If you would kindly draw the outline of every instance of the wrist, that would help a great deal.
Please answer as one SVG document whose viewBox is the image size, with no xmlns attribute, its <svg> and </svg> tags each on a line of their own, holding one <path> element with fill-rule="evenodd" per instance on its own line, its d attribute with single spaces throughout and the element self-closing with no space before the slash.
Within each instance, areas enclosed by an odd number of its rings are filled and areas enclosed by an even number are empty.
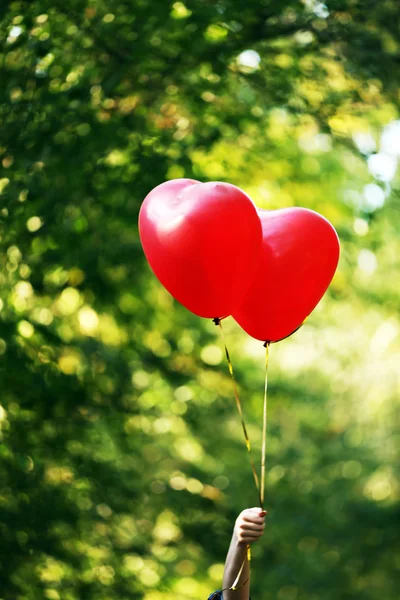
<svg viewBox="0 0 400 600">
<path fill-rule="evenodd" d="M 233 541 L 236 547 L 239 548 L 245 548 L 247 547 L 247 543 L 243 541 L 240 540 L 240 538 L 237 533 L 235 529 L 233 535 Z"/>
</svg>

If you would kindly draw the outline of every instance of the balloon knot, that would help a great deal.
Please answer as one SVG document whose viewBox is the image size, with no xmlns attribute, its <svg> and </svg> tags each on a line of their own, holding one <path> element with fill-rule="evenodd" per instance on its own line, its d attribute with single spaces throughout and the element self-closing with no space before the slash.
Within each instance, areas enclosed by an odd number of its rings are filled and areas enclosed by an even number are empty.
<svg viewBox="0 0 400 600">
<path fill-rule="evenodd" d="M 216 318 L 212 319 L 215 325 L 218 326 L 220 325 L 220 318 Z"/>
</svg>

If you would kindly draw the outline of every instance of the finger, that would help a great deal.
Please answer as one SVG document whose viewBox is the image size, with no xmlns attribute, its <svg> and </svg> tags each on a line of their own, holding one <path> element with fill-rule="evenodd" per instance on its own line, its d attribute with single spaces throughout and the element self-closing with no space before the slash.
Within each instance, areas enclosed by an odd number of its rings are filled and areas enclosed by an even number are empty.
<svg viewBox="0 0 400 600">
<path fill-rule="evenodd" d="M 243 522 L 243 523 L 239 525 L 239 529 L 243 531 L 254 531 L 258 532 L 259 531 L 263 531 L 265 527 L 263 523 L 259 524 L 257 524 L 249 522 Z"/>
<path fill-rule="evenodd" d="M 262 536 L 264 532 L 262 531 L 257 532 L 251 531 L 253 532 L 237 532 L 237 539 L 241 540 L 246 539 L 250 539 L 254 540 L 258 539 Z"/>
<path fill-rule="evenodd" d="M 244 512 L 250 511 L 248 512 L 254 512 L 256 514 L 267 513 L 266 509 L 259 507 L 253 507 L 248 509 Z"/>
<path fill-rule="evenodd" d="M 254 519 L 263 518 L 263 513 L 260 512 L 260 511 L 246 510 L 248 511 L 244 511 L 240 514 L 245 518 L 250 519 Z"/>
<path fill-rule="evenodd" d="M 244 543 L 249 544 L 254 543 L 258 541 L 260 536 L 256 537 L 252 536 L 247 536 L 240 539 L 240 541 Z"/>
<path fill-rule="evenodd" d="M 258 538 L 262 536 L 264 532 L 264 528 L 261 528 L 256 530 L 254 529 L 238 529 L 236 532 L 237 537 L 240 538 L 247 537 Z"/>
<path fill-rule="evenodd" d="M 266 517 L 262 517 L 252 514 L 250 515 L 243 515 L 242 518 L 244 522 L 249 523 L 260 524 L 258 525 L 264 524 L 265 518 Z"/>
</svg>

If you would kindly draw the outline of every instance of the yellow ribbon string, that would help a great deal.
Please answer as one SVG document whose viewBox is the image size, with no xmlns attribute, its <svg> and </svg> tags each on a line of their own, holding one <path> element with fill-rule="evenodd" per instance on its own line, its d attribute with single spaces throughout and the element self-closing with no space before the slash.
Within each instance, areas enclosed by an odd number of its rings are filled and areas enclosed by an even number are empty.
<svg viewBox="0 0 400 600">
<path fill-rule="evenodd" d="M 246 585 L 250 578 L 250 575 L 239 587 L 238 584 L 241 576 L 245 565 L 246 563 L 246 559 L 250 564 L 251 558 L 251 554 L 250 545 L 247 545 L 246 550 L 246 555 L 243 561 L 237 576 L 235 580 L 231 586 L 229 587 L 224 588 L 219 591 L 223 592 L 227 590 L 234 591 L 236 591 L 242 588 Z"/>
<path fill-rule="evenodd" d="M 259 498 L 259 504 L 262 510 L 264 509 L 265 485 L 265 469 L 266 447 L 267 419 L 267 406 L 268 374 L 269 350 L 270 342 L 265 342 L 266 353 L 263 410 L 262 448 L 261 453 L 261 467 L 260 471 L 261 485 L 256 469 L 251 452 L 251 446 L 245 423 L 236 380 L 234 374 L 233 368 L 226 342 L 220 318 L 214 318 L 215 325 L 219 326 L 224 347 L 230 375 L 232 380 L 237 408 L 241 421 L 246 447 L 248 452 L 256 488 Z M 238 584 L 244 568 L 247 559 L 250 564 L 251 558 L 251 549 L 249 544 L 246 548 L 246 555 L 243 561 L 237 576 L 231 586 L 223 589 L 222 592 L 228 590 L 235 591 L 242 588 L 249 581 L 248 577 L 238 588 Z"/>
<path fill-rule="evenodd" d="M 247 559 L 249 562 L 251 559 L 251 554 L 249 559 L 250 547 L 248 544 L 247 549 L 247 553 L 242 563 L 241 567 L 237 576 L 234 582 L 231 587 L 226 589 L 228 589 L 234 591 L 235 591 L 242 588 L 248 582 L 249 578 L 247 578 L 245 582 L 238 587 L 238 584 L 244 568 Z"/>
<path fill-rule="evenodd" d="M 233 385 L 237 409 L 240 417 L 246 446 L 249 456 L 251 466 L 256 487 L 259 498 L 261 509 L 262 507 L 261 502 L 260 485 L 259 480 L 254 462 L 252 457 L 251 450 L 251 446 L 244 419 L 243 412 L 238 391 L 236 380 L 234 376 L 233 368 L 228 349 L 226 343 L 224 334 L 222 326 L 220 319 L 214 319 L 215 324 L 219 326 L 225 350 L 229 371 L 232 381 Z"/>
</svg>

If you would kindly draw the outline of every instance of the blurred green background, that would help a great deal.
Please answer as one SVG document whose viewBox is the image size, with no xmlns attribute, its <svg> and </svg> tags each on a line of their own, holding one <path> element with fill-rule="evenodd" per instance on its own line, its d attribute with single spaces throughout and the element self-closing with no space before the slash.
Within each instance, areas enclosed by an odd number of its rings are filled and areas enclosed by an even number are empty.
<svg viewBox="0 0 400 600">
<path fill-rule="evenodd" d="M 148 269 L 138 238 L 137 217 L 142 200 L 154 185 L 175 177 L 228 181 L 243 188 L 261 208 L 301 205 L 319 211 L 336 226 L 343 247 L 339 269 L 325 298 L 298 334 L 271 348 L 267 461 L 268 528 L 262 542 L 254 548 L 252 596 L 266 600 L 398 600 L 400 587 L 398 451 L 400 378 L 400 191 L 397 163 L 400 152 L 400 8 L 397 0 L 301 0 L 195 0 L 186 2 L 163 0 L 41 0 L 6 2 L 0 4 L 0 235 L 0 599 L 5 600 L 199 600 L 220 586 L 225 555 L 236 513 L 257 501 L 220 340 L 215 325 L 192 315 L 172 300 Z M 260 450 L 264 349 L 229 319 L 224 326 L 256 455 Z"/>
</svg>

